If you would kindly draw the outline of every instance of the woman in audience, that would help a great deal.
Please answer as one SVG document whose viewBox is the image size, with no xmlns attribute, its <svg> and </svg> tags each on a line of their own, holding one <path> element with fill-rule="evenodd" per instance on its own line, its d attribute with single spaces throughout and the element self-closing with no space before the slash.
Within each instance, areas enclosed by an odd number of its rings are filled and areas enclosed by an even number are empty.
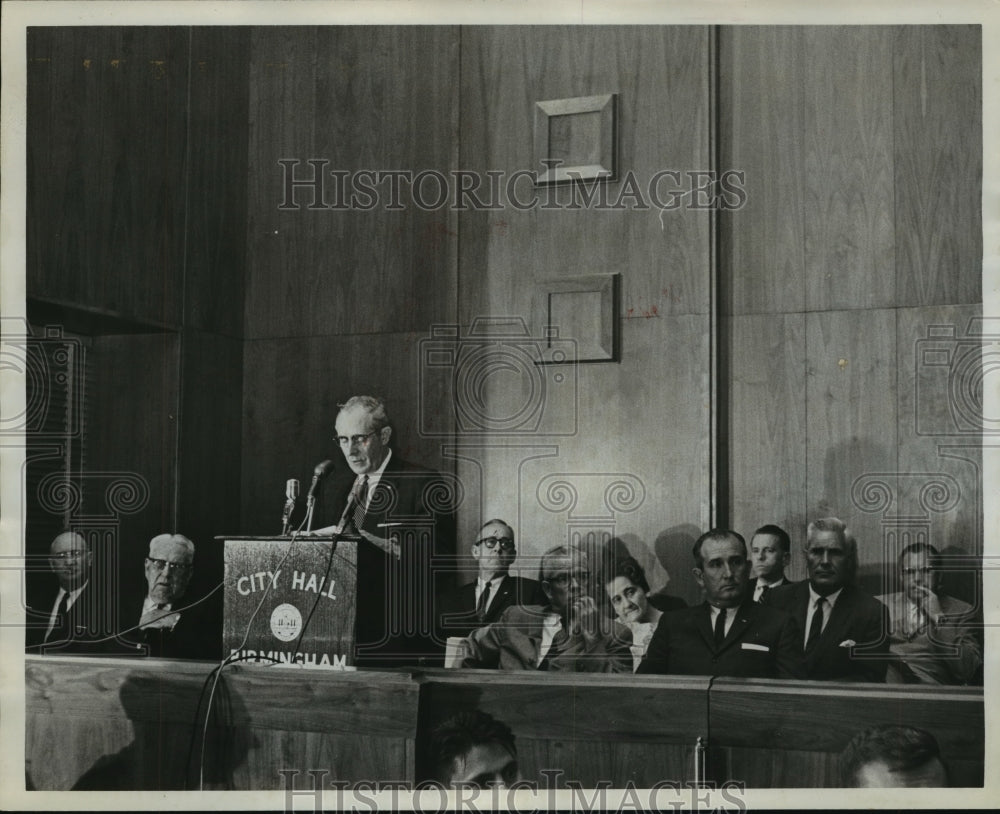
<svg viewBox="0 0 1000 814">
<path fill-rule="evenodd" d="M 628 557 L 617 562 L 610 580 L 604 585 L 614 611 L 620 622 L 631 629 L 633 640 L 632 650 L 634 671 L 637 667 L 645 654 L 647 646 L 663 613 L 663 609 L 654 606 L 649 597 L 650 589 L 643 569 L 634 558 Z M 686 606 L 684 602 L 673 597 L 665 597 L 671 600 L 667 609 Z"/>
</svg>

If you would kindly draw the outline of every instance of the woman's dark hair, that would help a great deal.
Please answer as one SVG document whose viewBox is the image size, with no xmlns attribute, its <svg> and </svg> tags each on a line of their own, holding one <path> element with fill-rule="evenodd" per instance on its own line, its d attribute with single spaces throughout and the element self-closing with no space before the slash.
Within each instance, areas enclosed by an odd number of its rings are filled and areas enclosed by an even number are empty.
<svg viewBox="0 0 1000 814">
<path fill-rule="evenodd" d="M 618 560 L 615 564 L 613 572 L 608 580 L 610 582 L 618 577 L 624 577 L 628 579 L 635 585 L 643 589 L 644 592 L 649 593 L 650 588 L 645 576 L 644 570 L 640 564 L 632 557 L 628 557 L 623 559 Z"/>
</svg>

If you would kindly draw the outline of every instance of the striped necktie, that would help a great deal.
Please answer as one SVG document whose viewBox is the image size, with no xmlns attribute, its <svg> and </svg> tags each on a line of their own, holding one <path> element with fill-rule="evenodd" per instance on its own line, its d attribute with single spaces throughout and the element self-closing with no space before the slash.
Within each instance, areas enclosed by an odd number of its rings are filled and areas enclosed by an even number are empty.
<svg viewBox="0 0 1000 814">
<path fill-rule="evenodd" d="M 362 529 L 366 513 L 366 508 L 368 493 L 368 475 L 364 475 L 362 481 L 355 494 L 355 504 L 352 519 L 354 527 L 358 532 Z"/>
</svg>

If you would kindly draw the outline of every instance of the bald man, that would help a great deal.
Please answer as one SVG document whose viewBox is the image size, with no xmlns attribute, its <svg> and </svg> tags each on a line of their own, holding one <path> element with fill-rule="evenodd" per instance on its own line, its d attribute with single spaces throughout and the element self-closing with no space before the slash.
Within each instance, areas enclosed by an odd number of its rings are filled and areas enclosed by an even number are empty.
<svg viewBox="0 0 1000 814">
<path fill-rule="evenodd" d="M 91 566 L 93 557 L 89 544 L 83 535 L 74 531 L 64 531 L 55 537 L 50 545 L 48 560 L 49 569 L 57 584 L 45 587 L 37 601 L 37 610 L 48 615 L 46 627 L 29 631 L 28 645 L 30 649 L 49 650 L 63 652 L 71 651 L 81 645 L 90 636 L 90 621 L 96 617 L 94 605 L 97 598 L 89 591 Z"/>
</svg>

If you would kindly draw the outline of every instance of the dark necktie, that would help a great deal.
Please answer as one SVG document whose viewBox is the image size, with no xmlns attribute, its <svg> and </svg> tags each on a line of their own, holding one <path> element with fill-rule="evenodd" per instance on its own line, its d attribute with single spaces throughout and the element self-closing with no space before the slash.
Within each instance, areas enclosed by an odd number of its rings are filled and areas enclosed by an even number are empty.
<svg viewBox="0 0 1000 814">
<path fill-rule="evenodd" d="M 479 621 L 484 621 L 485 619 L 491 591 L 491 582 L 487 582 L 481 592 L 477 605 L 477 617 Z"/>
<path fill-rule="evenodd" d="M 56 610 L 57 616 L 55 624 L 50 634 L 46 637 L 45 642 L 61 642 L 70 639 L 70 611 L 68 606 L 69 598 L 69 592 L 63 594 Z"/>
<path fill-rule="evenodd" d="M 727 612 L 725 608 L 721 608 L 716 618 L 714 630 L 714 643 L 717 648 L 723 643 L 726 635 L 725 631 L 726 617 Z"/>
<path fill-rule="evenodd" d="M 824 606 L 826 601 L 824 597 L 819 597 L 815 603 L 813 617 L 811 621 L 805 649 L 809 650 L 821 634 L 823 622 L 823 614 Z"/>
<path fill-rule="evenodd" d="M 758 596 L 756 600 L 758 602 L 762 602 L 765 595 L 768 590 L 769 590 L 769 586 L 765 585 L 761 587 L 761 588 Z"/>
<path fill-rule="evenodd" d="M 363 479 L 355 494 L 355 504 L 352 519 L 355 530 L 360 531 L 363 525 L 365 517 L 368 492 L 368 475 L 364 475 Z"/>
<path fill-rule="evenodd" d="M 552 659 L 558 657 L 566 647 L 569 639 L 564 627 L 560 626 L 559 630 L 555 634 L 549 649 L 538 666 L 538 670 L 548 670 Z"/>
</svg>

